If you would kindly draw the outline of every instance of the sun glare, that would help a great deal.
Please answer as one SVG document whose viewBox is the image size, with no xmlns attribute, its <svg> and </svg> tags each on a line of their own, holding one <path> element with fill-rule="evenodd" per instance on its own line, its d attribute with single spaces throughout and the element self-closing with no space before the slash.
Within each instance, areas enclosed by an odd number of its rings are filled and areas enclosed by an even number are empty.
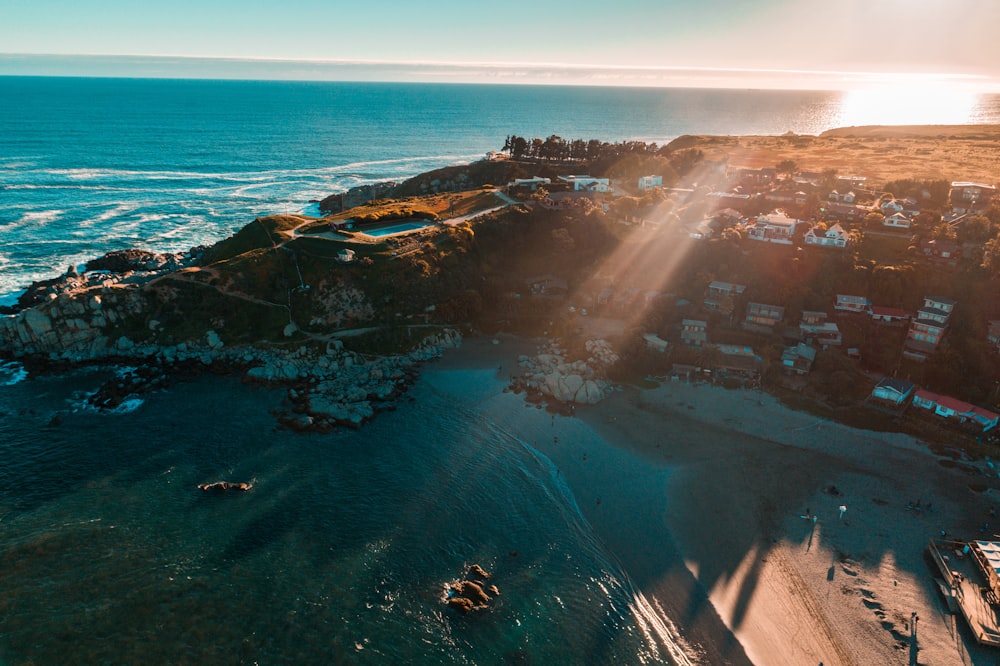
<svg viewBox="0 0 1000 666">
<path fill-rule="evenodd" d="M 837 126 L 885 125 L 918 125 L 963 124 L 971 121 L 979 100 L 979 95 L 957 87 L 931 82 L 914 81 L 907 84 L 845 92 L 842 99 Z"/>
</svg>

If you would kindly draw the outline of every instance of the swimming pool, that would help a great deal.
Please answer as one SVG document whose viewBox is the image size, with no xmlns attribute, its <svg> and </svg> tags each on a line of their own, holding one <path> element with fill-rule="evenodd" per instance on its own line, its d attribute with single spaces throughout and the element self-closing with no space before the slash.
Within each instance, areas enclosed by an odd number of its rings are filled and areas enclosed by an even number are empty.
<svg viewBox="0 0 1000 666">
<path fill-rule="evenodd" d="M 431 221 L 423 220 L 404 222 L 381 227 L 361 230 L 361 233 L 369 236 L 378 237 L 382 237 L 400 234 L 425 228 L 431 225 Z"/>
</svg>

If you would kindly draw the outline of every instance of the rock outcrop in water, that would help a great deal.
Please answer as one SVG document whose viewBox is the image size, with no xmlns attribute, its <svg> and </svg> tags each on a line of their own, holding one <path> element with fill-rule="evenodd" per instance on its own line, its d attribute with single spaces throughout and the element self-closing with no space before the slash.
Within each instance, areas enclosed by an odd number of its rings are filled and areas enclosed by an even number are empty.
<svg viewBox="0 0 1000 666">
<path fill-rule="evenodd" d="M 465 579 L 445 584 L 445 601 L 449 607 L 454 608 L 464 613 L 488 608 L 491 603 L 499 594 L 499 589 L 494 585 L 486 585 L 485 581 L 492 576 L 479 565 L 474 563 L 467 572 Z"/>
</svg>

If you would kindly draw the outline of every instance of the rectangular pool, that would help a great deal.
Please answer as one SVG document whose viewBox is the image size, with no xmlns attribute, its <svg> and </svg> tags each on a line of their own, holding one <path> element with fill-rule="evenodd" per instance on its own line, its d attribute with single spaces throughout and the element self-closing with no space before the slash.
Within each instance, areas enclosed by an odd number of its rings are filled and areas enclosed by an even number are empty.
<svg viewBox="0 0 1000 666">
<path fill-rule="evenodd" d="M 404 222 L 386 226 L 361 230 L 363 234 L 374 237 L 382 237 L 405 233 L 425 228 L 431 225 L 431 222 L 424 220 Z"/>
</svg>

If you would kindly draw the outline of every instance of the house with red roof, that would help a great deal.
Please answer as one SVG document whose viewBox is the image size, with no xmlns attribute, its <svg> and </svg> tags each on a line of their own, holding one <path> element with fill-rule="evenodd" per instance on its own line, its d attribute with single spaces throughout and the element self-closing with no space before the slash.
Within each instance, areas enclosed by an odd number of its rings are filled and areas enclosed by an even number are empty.
<svg viewBox="0 0 1000 666">
<path fill-rule="evenodd" d="M 1000 415 L 949 396 L 943 396 L 924 390 L 918 390 L 914 395 L 912 403 L 915 407 L 925 409 L 945 418 L 962 423 L 978 426 L 984 432 L 996 427 L 1000 421 Z"/>
<path fill-rule="evenodd" d="M 909 320 L 910 314 L 904 310 L 897 308 L 893 308 L 874 305 L 870 307 L 870 315 L 873 322 L 878 323 L 892 325 L 900 325 Z"/>
</svg>

